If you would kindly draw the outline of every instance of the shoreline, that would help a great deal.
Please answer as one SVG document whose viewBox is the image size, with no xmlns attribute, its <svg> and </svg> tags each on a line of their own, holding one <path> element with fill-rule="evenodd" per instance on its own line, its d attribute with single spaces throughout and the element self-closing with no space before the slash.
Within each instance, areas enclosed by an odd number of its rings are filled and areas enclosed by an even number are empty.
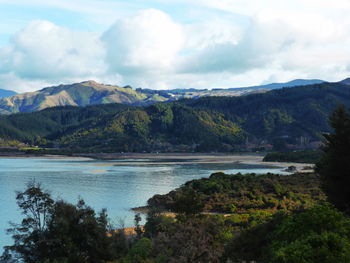
<svg viewBox="0 0 350 263">
<path fill-rule="evenodd" d="M 104 161 L 119 161 L 115 163 L 108 162 L 105 165 L 113 165 L 156 165 L 161 164 L 165 165 L 188 164 L 237 164 L 256 165 L 280 168 L 284 169 L 293 166 L 300 172 L 309 172 L 315 164 L 286 162 L 262 162 L 265 154 L 259 153 L 235 153 L 231 154 L 219 153 L 81 153 L 66 155 L 44 154 L 30 154 L 14 152 L 4 152 L 0 154 L 0 158 L 25 158 L 23 159 L 32 158 L 63 159 L 82 159 Z M 132 164 L 129 160 L 138 160 Z M 104 166 L 103 164 L 99 164 L 99 166 Z M 119 162 L 124 160 L 126 162 Z"/>
</svg>

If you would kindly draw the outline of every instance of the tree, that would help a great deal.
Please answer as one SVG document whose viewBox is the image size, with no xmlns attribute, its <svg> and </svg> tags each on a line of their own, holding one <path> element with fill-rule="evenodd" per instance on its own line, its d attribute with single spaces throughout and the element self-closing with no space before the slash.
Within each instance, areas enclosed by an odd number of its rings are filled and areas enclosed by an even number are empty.
<svg viewBox="0 0 350 263">
<path fill-rule="evenodd" d="M 54 202 L 49 193 L 43 190 L 40 184 L 32 181 L 27 184 L 27 189 L 23 192 L 17 192 L 16 198 L 17 204 L 25 217 L 20 224 L 16 224 L 12 223 L 12 228 L 8 229 L 8 233 L 11 234 L 14 240 L 14 245 L 5 247 L 6 252 L 10 258 L 10 250 L 13 258 L 22 258 L 25 262 L 32 263 L 38 262 L 39 260 L 45 252 L 48 244 L 45 234 L 53 210 Z"/>
<path fill-rule="evenodd" d="M 131 248 L 126 256 L 126 257 L 121 260 L 121 263 L 148 263 L 155 262 L 150 259 L 150 258 L 153 248 L 152 242 L 150 239 L 143 237 L 135 243 L 133 247 Z"/>
<path fill-rule="evenodd" d="M 173 227 L 170 228 L 163 232 L 159 232 L 157 236 L 153 239 L 155 254 L 159 257 L 161 257 L 165 260 L 161 262 L 178 263 L 185 263 L 189 262 L 197 263 L 210 262 L 215 263 L 220 261 L 219 259 L 223 251 L 224 243 L 220 236 L 224 228 L 224 224 L 215 218 L 204 217 L 196 217 L 188 218 L 185 220 L 175 222 Z"/>
<path fill-rule="evenodd" d="M 140 221 L 141 223 L 142 219 L 139 213 L 138 213 L 134 215 L 136 216 L 134 218 L 135 226 L 135 231 L 137 235 L 137 239 L 140 239 L 142 235 L 142 231 L 143 232 L 141 227 L 140 225 Z"/>
<path fill-rule="evenodd" d="M 231 260 L 231 262 L 240 262 L 247 261 L 277 263 L 317 263 L 340 262 L 350 262 L 350 243 L 349 239 L 350 231 L 350 219 L 328 204 L 314 207 L 310 209 L 301 211 L 296 211 L 292 214 L 281 213 L 275 214 L 271 220 L 244 231 L 234 238 L 226 245 L 223 260 Z"/>
<path fill-rule="evenodd" d="M 39 184 L 32 182 L 27 185 L 27 189 L 23 192 L 18 192 L 16 197 L 18 205 L 25 217 L 20 224 L 13 224 L 13 228 L 9 229 L 9 233 L 11 233 L 14 240 L 14 245 L 6 247 L 0 262 L 51 263 L 100 263 L 110 261 L 124 256 L 126 252 L 124 246 L 120 246 L 121 242 L 125 243 L 124 235 L 118 235 L 110 228 L 106 210 L 103 210 L 98 214 L 82 200 L 78 201 L 77 206 L 61 200 L 54 202 L 49 193 L 43 190 Z"/>
<path fill-rule="evenodd" d="M 103 210 L 96 216 L 94 211 L 91 207 L 87 206 L 83 200 L 79 200 L 76 206 L 63 201 L 57 201 L 48 227 L 47 237 L 51 241 L 50 246 L 50 252 L 46 257 L 52 261 L 57 259 L 61 260 L 65 260 L 69 263 L 77 263 L 94 262 L 92 263 L 104 262 L 113 258 L 109 249 L 112 240 L 108 237 L 108 221 L 106 211 Z"/>
<path fill-rule="evenodd" d="M 340 105 L 333 113 L 330 118 L 330 124 L 333 129 L 333 133 L 323 135 L 326 140 L 323 149 L 323 156 L 316 166 L 316 170 L 320 175 L 322 180 L 323 188 L 331 202 L 339 209 L 350 215 L 350 193 L 349 189 L 350 185 L 350 116 L 344 106 Z"/>
<path fill-rule="evenodd" d="M 186 188 L 178 192 L 175 197 L 174 207 L 174 211 L 178 213 L 183 214 L 190 216 L 198 214 L 203 211 L 204 205 L 201 195 L 195 190 L 191 188 Z"/>
<path fill-rule="evenodd" d="M 302 262 L 309 263 L 348 262 L 350 262 L 350 243 L 349 239 L 350 229 L 350 220 L 341 213 L 329 205 L 317 206 L 301 213 L 296 213 L 282 221 L 271 234 L 270 239 L 270 257 L 269 262 L 274 263 L 298 263 Z"/>
</svg>

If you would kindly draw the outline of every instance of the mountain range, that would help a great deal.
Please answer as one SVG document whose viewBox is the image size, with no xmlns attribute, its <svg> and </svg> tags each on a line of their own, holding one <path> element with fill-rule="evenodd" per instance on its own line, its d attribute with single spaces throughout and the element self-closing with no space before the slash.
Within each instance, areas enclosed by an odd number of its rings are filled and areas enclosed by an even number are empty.
<svg viewBox="0 0 350 263">
<path fill-rule="evenodd" d="M 92 105 L 82 107 L 68 106 L 52 107 L 39 111 L 28 113 L 20 113 L 0 116 L 0 138 L 7 140 L 16 140 L 33 145 L 48 147 L 57 147 L 71 151 L 89 152 L 164 151 L 228 151 L 244 149 L 249 143 L 256 147 L 269 144 L 278 147 L 285 145 L 303 146 L 318 145 L 322 139 L 322 134 L 330 131 L 328 120 L 329 115 L 340 103 L 350 108 L 350 84 L 346 80 L 336 83 L 323 83 L 285 88 L 241 96 L 206 96 L 194 99 L 183 99 L 166 103 L 155 103 L 151 105 L 137 106 L 115 103 Z"/>
<path fill-rule="evenodd" d="M 15 95 L 8 91 L 7 94 L 14 95 L 1 98 L 2 91 L 0 90 L 0 114 L 8 114 L 20 112 L 32 112 L 41 110 L 46 108 L 58 106 L 85 106 L 99 104 L 118 103 L 135 106 L 144 106 L 162 102 L 171 102 L 183 99 L 197 98 L 211 96 L 239 96 L 257 93 L 262 93 L 267 91 L 284 87 L 302 86 L 307 85 L 323 83 L 325 81 L 319 80 L 305 80 L 300 79 L 285 83 L 274 83 L 265 85 L 242 88 L 218 89 L 208 90 L 210 89 L 179 89 L 169 90 L 133 89 L 129 86 L 124 87 L 102 84 L 92 81 L 87 81 L 79 83 L 49 87 L 33 92 L 29 92 Z"/>
<path fill-rule="evenodd" d="M 17 94 L 15 91 L 3 89 L 0 89 L 0 98 L 9 97 L 13 96 Z"/>
</svg>

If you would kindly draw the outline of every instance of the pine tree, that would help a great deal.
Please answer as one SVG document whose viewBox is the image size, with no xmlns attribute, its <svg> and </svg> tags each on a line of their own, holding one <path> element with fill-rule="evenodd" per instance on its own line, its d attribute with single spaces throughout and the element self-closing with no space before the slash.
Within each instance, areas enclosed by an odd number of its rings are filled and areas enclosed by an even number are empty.
<svg viewBox="0 0 350 263">
<path fill-rule="evenodd" d="M 316 167 L 316 171 L 320 174 L 322 180 L 323 188 L 329 199 L 338 209 L 350 215 L 350 116 L 346 109 L 343 105 L 340 105 L 333 113 L 330 118 L 330 124 L 333 129 L 332 133 L 324 135 L 325 139 L 325 145 L 323 148 L 323 157 Z"/>
</svg>

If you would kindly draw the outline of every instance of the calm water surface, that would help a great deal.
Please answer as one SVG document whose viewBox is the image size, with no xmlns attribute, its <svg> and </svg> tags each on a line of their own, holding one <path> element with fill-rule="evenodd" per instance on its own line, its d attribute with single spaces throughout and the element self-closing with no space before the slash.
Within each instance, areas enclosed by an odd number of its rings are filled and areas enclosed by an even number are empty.
<svg viewBox="0 0 350 263">
<path fill-rule="evenodd" d="M 8 158 L 0 158 L 0 253 L 3 246 L 11 244 L 11 238 L 5 234 L 5 229 L 9 227 L 8 221 L 20 222 L 21 216 L 15 201 L 15 190 L 24 190 L 27 182 L 33 179 L 42 183 L 43 188 L 49 190 L 55 199 L 62 199 L 75 203 L 81 197 L 96 210 L 107 208 L 109 216 L 116 223 L 121 220 L 125 221 L 125 226 L 132 226 L 134 215 L 129 208 L 145 205 L 147 200 L 155 194 L 164 194 L 177 187 L 189 180 L 205 177 L 216 171 L 223 171 L 227 173 L 249 172 L 262 173 L 270 172 L 281 173 L 280 169 L 258 166 L 250 166 L 238 164 L 152 164 L 151 160 L 100 161 L 85 159 L 62 159 L 28 158 L 24 159 Z M 149 165 L 138 165 L 139 162 L 149 162 Z M 118 162 L 123 164 L 118 166 Z"/>
</svg>

